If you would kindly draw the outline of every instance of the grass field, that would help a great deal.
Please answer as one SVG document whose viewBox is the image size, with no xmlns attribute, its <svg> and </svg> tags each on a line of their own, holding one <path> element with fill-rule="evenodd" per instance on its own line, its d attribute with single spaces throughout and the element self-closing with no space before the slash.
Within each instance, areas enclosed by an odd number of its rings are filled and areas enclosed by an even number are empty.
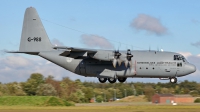
<svg viewBox="0 0 200 112">
<path fill-rule="evenodd" d="M 140 104 L 134 103 L 103 103 L 99 104 L 77 104 L 76 106 L 66 107 L 50 107 L 26 106 L 0 106 L 0 112 L 200 112 L 200 105 L 198 104 L 176 105 L 178 106 L 166 105 L 160 105 L 150 104 L 146 104 L 138 103 Z"/>
<path fill-rule="evenodd" d="M 56 97 L 42 96 L 1 96 L 0 99 L 0 112 L 200 112 L 200 104 L 196 104 L 192 103 L 188 104 L 179 104 L 175 106 L 169 104 L 167 105 L 158 104 L 160 105 L 152 104 L 150 102 L 146 102 L 142 97 L 138 99 L 138 98 L 133 97 L 135 98 L 128 97 L 121 102 L 116 102 L 96 103 L 81 103 L 77 104 L 74 106 L 64 106 L 66 105 L 64 101 L 63 100 Z M 135 99 L 136 100 L 138 101 L 136 103 Z"/>
<path fill-rule="evenodd" d="M 61 99 L 57 97 L 49 96 L 1 96 L 0 99 L 0 106 L 62 106 L 71 105 L 70 103 Z"/>
</svg>

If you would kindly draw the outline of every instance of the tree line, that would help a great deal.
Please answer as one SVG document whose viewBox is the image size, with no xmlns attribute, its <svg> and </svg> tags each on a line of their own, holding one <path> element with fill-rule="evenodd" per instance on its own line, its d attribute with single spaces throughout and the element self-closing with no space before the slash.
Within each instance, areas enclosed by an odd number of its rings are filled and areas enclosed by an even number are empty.
<svg viewBox="0 0 200 112">
<path fill-rule="evenodd" d="M 64 77 L 61 81 L 55 80 L 53 76 L 44 77 L 42 74 L 38 73 L 32 73 L 26 82 L 18 82 L 4 83 L 6 84 L 0 83 L 0 96 L 56 96 L 63 99 L 68 101 L 72 101 L 76 103 L 85 103 L 90 102 L 91 99 L 95 99 L 98 102 L 102 102 L 102 101 L 106 102 L 111 101 L 133 95 L 137 96 L 140 95 L 145 95 L 145 97 L 149 101 L 151 101 L 151 97 L 156 93 L 167 94 L 189 94 L 195 97 L 200 96 L 200 83 L 195 82 L 186 80 L 178 84 L 166 83 L 152 83 L 134 82 L 116 83 L 112 84 L 108 83 L 90 82 L 83 82 L 79 80 L 81 79 L 73 80 L 72 80 L 68 77 Z"/>
</svg>

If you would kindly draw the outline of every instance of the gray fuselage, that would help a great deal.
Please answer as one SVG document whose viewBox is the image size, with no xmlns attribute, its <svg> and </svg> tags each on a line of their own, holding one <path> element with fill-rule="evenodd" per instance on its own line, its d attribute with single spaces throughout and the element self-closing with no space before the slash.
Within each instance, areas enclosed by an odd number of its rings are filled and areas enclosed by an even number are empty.
<svg viewBox="0 0 200 112">
<path fill-rule="evenodd" d="M 56 50 L 54 51 L 44 52 L 40 52 L 39 55 L 44 58 L 68 70 L 77 74 L 88 77 L 138 77 L 159 78 L 163 78 L 178 77 L 187 75 L 194 72 L 196 70 L 195 66 L 187 62 L 185 58 L 181 55 L 177 53 L 169 52 L 144 51 L 132 51 L 133 56 L 132 59 L 133 66 L 125 67 L 124 63 L 123 63 L 119 66 L 117 65 L 115 69 L 112 64 L 112 61 L 105 61 L 92 58 L 88 57 L 86 57 L 82 59 L 75 59 L 73 58 L 60 56 L 60 55 L 63 51 Z M 179 56 L 182 58 L 178 59 L 174 59 L 174 56 Z M 103 54 L 105 55 L 105 54 L 107 51 Z M 108 56 L 109 58 L 109 54 L 108 52 Z M 109 51 L 110 52 L 112 53 L 112 51 Z M 121 51 L 124 52 L 126 51 Z"/>
</svg>

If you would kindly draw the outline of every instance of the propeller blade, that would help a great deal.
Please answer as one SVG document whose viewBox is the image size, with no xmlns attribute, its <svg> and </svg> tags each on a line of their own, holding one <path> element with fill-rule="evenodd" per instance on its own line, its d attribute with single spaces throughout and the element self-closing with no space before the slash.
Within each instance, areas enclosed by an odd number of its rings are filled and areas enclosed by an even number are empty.
<svg viewBox="0 0 200 112">
<path fill-rule="evenodd" d="M 122 62 L 119 58 L 117 61 L 119 65 L 120 66 Z"/>
<path fill-rule="evenodd" d="M 116 68 L 117 60 L 115 58 L 113 61 L 113 67 Z"/>
<path fill-rule="evenodd" d="M 131 60 L 129 61 L 128 62 L 131 68 L 132 66 L 132 61 Z"/>
<path fill-rule="evenodd" d="M 125 62 L 125 66 L 128 67 L 128 65 L 129 61 L 127 59 Z"/>
</svg>

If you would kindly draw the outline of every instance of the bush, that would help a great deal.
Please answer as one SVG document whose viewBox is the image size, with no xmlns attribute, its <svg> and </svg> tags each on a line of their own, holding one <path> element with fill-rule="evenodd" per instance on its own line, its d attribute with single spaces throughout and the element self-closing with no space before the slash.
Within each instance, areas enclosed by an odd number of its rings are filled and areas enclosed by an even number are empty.
<svg viewBox="0 0 200 112">
<path fill-rule="evenodd" d="M 200 98 L 198 98 L 193 102 L 196 103 L 200 103 Z"/>
<path fill-rule="evenodd" d="M 76 105 L 72 102 L 69 102 L 65 100 L 61 99 L 57 97 L 51 97 L 46 103 L 45 105 L 48 106 L 73 106 Z"/>
<path fill-rule="evenodd" d="M 48 106 L 64 106 L 64 104 L 62 100 L 56 97 L 51 97 L 46 103 L 45 105 Z"/>
<path fill-rule="evenodd" d="M 99 103 L 101 103 L 103 100 L 102 96 L 100 95 L 99 94 L 96 98 L 96 101 Z"/>
<path fill-rule="evenodd" d="M 70 101 L 64 101 L 64 105 L 67 106 L 75 106 L 75 103 Z"/>
</svg>

